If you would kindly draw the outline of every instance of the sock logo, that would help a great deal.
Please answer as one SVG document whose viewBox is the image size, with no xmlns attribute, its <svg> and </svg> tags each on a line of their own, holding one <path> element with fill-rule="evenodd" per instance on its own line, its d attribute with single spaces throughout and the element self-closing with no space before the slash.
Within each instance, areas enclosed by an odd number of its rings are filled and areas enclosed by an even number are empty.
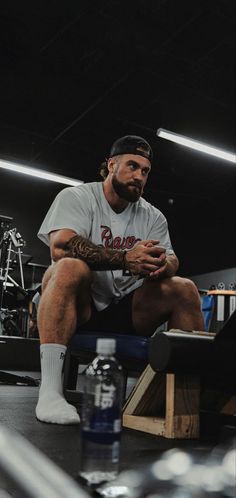
<svg viewBox="0 0 236 498">
<path fill-rule="evenodd" d="M 40 353 L 40 357 L 42 360 L 43 356 L 43 352 Z"/>
<path fill-rule="evenodd" d="M 60 359 L 63 360 L 64 360 L 65 356 L 65 353 L 61 352 L 60 355 Z"/>
</svg>

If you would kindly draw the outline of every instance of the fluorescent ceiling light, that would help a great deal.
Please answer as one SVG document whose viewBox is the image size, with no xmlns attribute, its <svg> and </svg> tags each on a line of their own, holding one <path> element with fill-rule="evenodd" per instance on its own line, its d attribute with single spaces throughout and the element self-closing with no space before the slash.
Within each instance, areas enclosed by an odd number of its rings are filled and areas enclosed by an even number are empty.
<svg viewBox="0 0 236 498">
<path fill-rule="evenodd" d="M 4 160 L 0 160 L 0 168 L 16 172 L 47 180 L 63 184 L 74 186 L 76 186 L 83 183 L 83 181 L 82 181 L 56 174 L 47 172 L 46 171 L 21 165 L 19 164 Z"/>
<path fill-rule="evenodd" d="M 182 135 L 166 130 L 160 127 L 157 131 L 157 135 L 162 138 L 166 139 L 193 149 L 224 159 L 231 162 L 236 163 L 236 155 L 214 147 L 205 144 L 196 140 L 188 138 Z"/>
</svg>

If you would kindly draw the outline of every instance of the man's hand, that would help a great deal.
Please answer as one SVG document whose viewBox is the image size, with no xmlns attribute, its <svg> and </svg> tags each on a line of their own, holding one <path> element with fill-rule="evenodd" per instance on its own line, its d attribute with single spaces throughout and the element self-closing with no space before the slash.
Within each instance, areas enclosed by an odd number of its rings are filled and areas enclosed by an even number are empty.
<svg viewBox="0 0 236 498">
<path fill-rule="evenodd" d="M 165 272 L 166 273 L 168 261 L 167 258 L 166 253 L 162 253 L 160 256 L 159 261 L 159 268 L 158 268 L 154 271 L 149 273 L 148 278 L 153 279 L 155 279 L 161 276 L 164 276 Z"/>
<path fill-rule="evenodd" d="M 125 259 L 125 263 L 126 269 L 130 271 L 132 275 L 150 276 L 154 274 L 159 271 L 166 266 L 166 249 L 158 245 L 160 241 L 152 240 L 143 240 L 136 244 L 134 248 L 126 253 Z"/>
<path fill-rule="evenodd" d="M 163 256 L 162 262 L 159 268 L 155 271 L 150 273 L 147 278 L 149 280 L 154 280 L 160 278 L 166 277 L 170 277 L 175 276 L 179 266 L 179 262 L 177 256 L 173 254 L 174 255 L 167 255 Z"/>
</svg>

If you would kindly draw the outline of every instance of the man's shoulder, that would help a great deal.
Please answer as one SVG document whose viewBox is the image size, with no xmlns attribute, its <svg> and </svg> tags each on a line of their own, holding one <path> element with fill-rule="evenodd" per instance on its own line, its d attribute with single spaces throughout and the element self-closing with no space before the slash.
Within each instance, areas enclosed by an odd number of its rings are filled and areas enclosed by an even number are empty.
<svg viewBox="0 0 236 498">
<path fill-rule="evenodd" d="M 91 195 L 91 193 L 96 194 L 100 189 L 100 183 L 102 182 L 90 182 L 88 183 L 82 183 L 77 186 L 73 186 L 64 188 L 58 195 L 64 197 L 69 197 L 72 195 L 79 198 L 80 197 L 87 194 L 87 195 Z"/>
<path fill-rule="evenodd" d="M 162 215 L 163 217 L 163 213 L 155 206 L 142 197 L 141 197 L 138 202 L 137 205 L 138 203 L 137 209 L 141 212 L 146 213 L 149 215 L 157 216 Z"/>
</svg>

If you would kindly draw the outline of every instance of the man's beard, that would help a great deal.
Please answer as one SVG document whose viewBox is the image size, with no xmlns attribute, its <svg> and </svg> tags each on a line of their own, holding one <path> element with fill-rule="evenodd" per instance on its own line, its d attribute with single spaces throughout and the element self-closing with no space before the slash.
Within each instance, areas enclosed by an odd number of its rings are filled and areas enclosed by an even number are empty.
<svg viewBox="0 0 236 498">
<path fill-rule="evenodd" d="M 115 191 L 117 195 L 121 198 L 133 203 L 138 201 L 142 193 L 142 189 L 141 185 L 136 182 L 131 182 L 127 184 L 122 183 L 118 180 L 116 175 L 113 175 L 112 180 L 112 184 Z M 135 189 L 131 188 L 130 190 L 129 185 L 134 185 L 138 188 Z"/>
</svg>

